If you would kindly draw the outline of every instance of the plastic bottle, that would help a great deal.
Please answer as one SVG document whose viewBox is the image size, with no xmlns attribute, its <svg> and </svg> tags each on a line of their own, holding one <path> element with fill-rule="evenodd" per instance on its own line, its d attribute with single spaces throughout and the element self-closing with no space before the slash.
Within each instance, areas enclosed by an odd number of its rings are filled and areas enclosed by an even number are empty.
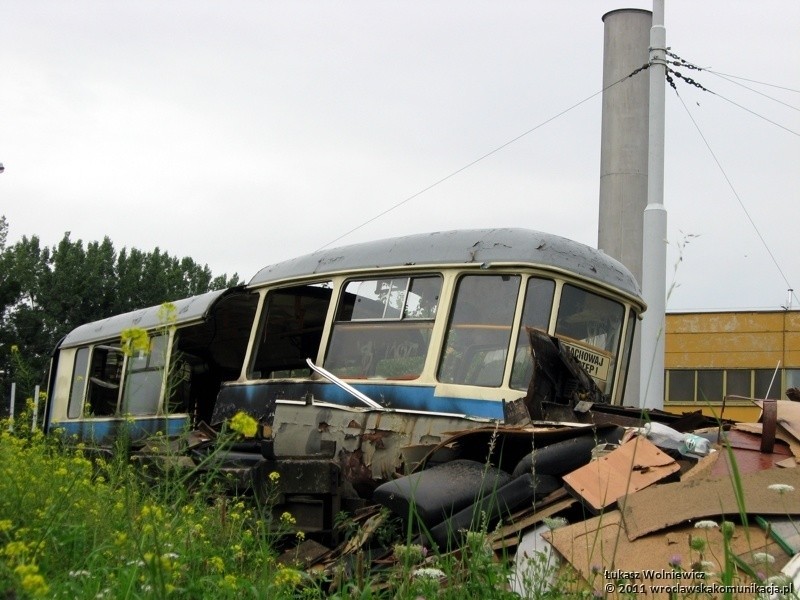
<svg viewBox="0 0 800 600">
<path fill-rule="evenodd" d="M 700 457 L 708 455 L 711 450 L 711 444 L 709 440 L 700 436 L 693 434 L 684 434 L 681 444 L 678 451 L 683 455 Z"/>
</svg>

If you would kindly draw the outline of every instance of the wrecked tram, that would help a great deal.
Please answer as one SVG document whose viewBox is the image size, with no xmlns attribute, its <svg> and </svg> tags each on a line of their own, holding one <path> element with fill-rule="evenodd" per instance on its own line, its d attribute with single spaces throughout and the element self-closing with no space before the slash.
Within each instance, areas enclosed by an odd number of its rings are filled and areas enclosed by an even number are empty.
<svg viewBox="0 0 800 600">
<path fill-rule="evenodd" d="M 272 471 L 280 472 L 280 510 L 290 510 L 304 531 L 330 531 L 336 512 L 369 501 L 377 486 L 409 471 L 453 433 L 521 422 L 520 411 L 533 419 L 559 418 L 559 406 L 573 408 L 582 401 L 611 406 L 621 404 L 635 323 L 644 307 L 636 280 L 626 268 L 602 252 L 559 236 L 522 229 L 489 229 L 442 232 L 402 237 L 320 251 L 263 268 L 247 285 L 180 300 L 169 305 L 127 313 L 78 327 L 58 343 L 51 368 L 46 426 L 97 447 L 111 447 L 123 428 L 136 449 L 152 434 L 183 435 L 190 450 L 213 444 L 214 427 L 242 410 L 259 421 L 258 435 L 230 449 L 223 464 L 255 489 Z M 133 327 L 149 332 L 149 351 L 127 355 L 122 349 L 122 334 Z"/>
</svg>

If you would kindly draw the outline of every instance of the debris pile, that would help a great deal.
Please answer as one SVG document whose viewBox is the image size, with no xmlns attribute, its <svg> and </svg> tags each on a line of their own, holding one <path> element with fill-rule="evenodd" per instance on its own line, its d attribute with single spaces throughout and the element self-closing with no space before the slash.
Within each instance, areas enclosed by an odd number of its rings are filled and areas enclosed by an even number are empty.
<svg viewBox="0 0 800 600">
<path fill-rule="evenodd" d="M 382 507 L 362 510 L 360 534 L 333 550 L 309 539 L 291 552 L 310 569 L 330 569 L 365 552 L 376 569 L 392 562 L 391 549 L 378 550 L 373 535 L 388 514 L 402 521 L 402 532 L 414 531 L 414 543 L 435 554 L 460 551 L 468 531 L 482 528 L 499 560 L 514 557 L 518 579 L 509 585 L 525 596 L 524 582 L 533 552 L 548 553 L 579 575 L 595 592 L 645 592 L 657 598 L 679 590 L 713 593 L 733 571 L 741 597 L 754 597 L 752 585 L 796 581 L 800 549 L 800 404 L 786 401 L 766 401 L 763 414 L 773 422 L 739 423 L 714 421 L 696 413 L 680 417 L 661 412 L 596 406 L 576 416 L 581 422 L 537 422 L 522 426 L 496 425 L 456 433 L 431 450 L 413 473 L 381 484 L 373 493 L 373 502 Z"/>
</svg>

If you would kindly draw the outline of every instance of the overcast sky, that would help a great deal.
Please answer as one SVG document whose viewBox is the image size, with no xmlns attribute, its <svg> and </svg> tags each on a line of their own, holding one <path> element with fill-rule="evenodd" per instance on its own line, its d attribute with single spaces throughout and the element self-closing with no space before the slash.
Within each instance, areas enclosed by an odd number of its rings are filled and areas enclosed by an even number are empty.
<svg viewBox="0 0 800 600">
<path fill-rule="evenodd" d="M 246 282 L 263 266 L 318 249 L 481 156 L 598 92 L 602 88 L 603 13 L 620 7 L 652 8 L 652 3 L 597 0 L 507 2 L 443 1 L 63 1 L 9 0 L 0 19 L 0 163 L 0 211 L 10 223 L 9 242 L 34 234 L 54 246 L 66 232 L 86 242 L 109 236 L 117 247 L 159 248 L 207 264 L 215 274 L 238 272 Z M 740 79 L 730 80 L 711 73 L 689 73 L 718 96 L 682 85 L 677 90 L 723 169 L 724 176 L 674 91 L 667 89 L 665 202 L 668 212 L 668 283 L 677 282 L 667 309 L 778 308 L 788 302 L 788 285 L 800 286 L 800 4 L 795 0 L 666 0 L 667 42 L 674 52 L 688 61 Z M 338 245 L 411 233 L 461 228 L 523 226 L 597 245 L 601 99 L 599 95 L 333 244 Z"/>
</svg>

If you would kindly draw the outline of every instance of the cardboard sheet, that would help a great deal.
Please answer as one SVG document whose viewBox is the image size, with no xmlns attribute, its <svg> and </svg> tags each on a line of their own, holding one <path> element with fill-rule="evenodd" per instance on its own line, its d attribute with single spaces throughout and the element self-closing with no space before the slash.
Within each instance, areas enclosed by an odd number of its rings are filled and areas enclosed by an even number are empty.
<svg viewBox="0 0 800 600">
<path fill-rule="evenodd" d="M 643 437 L 635 437 L 611 452 L 564 476 L 563 480 L 572 494 L 581 499 L 594 514 L 614 505 L 618 499 L 626 495 L 643 489 L 679 471 L 681 466 L 668 455 Z"/>
<path fill-rule="evenodd" d="M 626 579 L 625 575 L 639 575 L 630 578 L 635 596 L 667 598 L 668 594 L 651 593 L 650 585 L 688 585 L 719 582 L 719 576 L 702 577 L 699 568 L 692 569 L 692 565 L 702 560 L 710 562 L 709 568 L 716 573 L 720 572 L 725 555 L 722 535 L 719 529 L 697 529 L 692 526 L 684 526 L 653 534 L 630 542 L 623 530 L 620 511 L 612 511 L 583 522 L 557 529 L 543 535 L 588 583 L 593 589 L 607 597 L 629 597 L 623 593 L 608 593 L 607 585 Z M 737 524 L 731 543 L 732 552 L 753 567 L 755 571 L 768 575 L 777 573 L 789 561 L 789 556 L 755 524 L 746 528 Z M 689 548 L 690 537 L 702 537 L 707 545 L 701 556 L 698 551 Z M 670 564 L 678 562 L 687 579 L 671 579 L 673 569 Z M 768 552 L 775 561 L 768 565 L 761 563 L 758 553 Z M 677 597 L 696 597 L 679 593 Z M 697 597 L 711 597 L 706 594 L 697 594 Z"/>
<path fill-rule="evenodd" d="M 628 540 L 634 540 L 646 534 L 688 521 L 723 515 L 739 515 L 739 510 L 735 495 L 733 482 L 730 477 L 713 479 L 692 479 L 675 483 L 667 483 L 632 494 L 620 500 Z M 800 515 L 800 502 L 797 495 L 800 491 L 800 468 L 787 469 L 773 468 L 767 470 L 741 476 L 745 510 L 749 514 L 772 515 Z M 771 484 L 786 484 L 794 487 L 795 491 L 784 494 L 768 489 Z"/>
</svg>

